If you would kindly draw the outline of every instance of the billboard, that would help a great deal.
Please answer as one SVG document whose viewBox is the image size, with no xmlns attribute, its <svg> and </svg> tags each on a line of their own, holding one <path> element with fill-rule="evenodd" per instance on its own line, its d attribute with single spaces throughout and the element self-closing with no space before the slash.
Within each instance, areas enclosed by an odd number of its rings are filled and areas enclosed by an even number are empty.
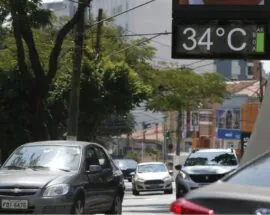
<svg viewBox="0 0 270 215">
<path fill-rule="evenodd" d="M 270 48 L 267 45 L 267 23 L 251 21 L 231 20 L 224 21 L 216 20 L 204 20 L 193 22 L 174 20 L 173 22 L 172 51 L 172 58 L 189 58 L 193 59 L 200 58 L 229 58 L 246 59 L 250 58 L 255 59 L 260 59 L 267 58 L 267 53 L 270 52 Z"/>
<path fill-rule="evenodd" d="M 172 58 L 177 59 L 250 59 L 270 60 L 270 46 L 269 42 L 270 34 L 270 0 L 182 0 L 173 0 L 172 27 Z"/>
<path fill-rule="evenodd" d="M 217 126 L 218 132 L 217 137 L 220 139 L 240 139 L 241 135 L 241 130 L 240 132 L 241 126 L 241 109 L 239 108 L 233 108 L 229 109 L 225 109 L 217 110 L 216 114 L 217 120 Z"/>
<path fill-rule="evenodd" d="M 265 1 L 263 0 L 178 0 L 178 3 L 181 5 L 264 5 Z"/>
</svg>

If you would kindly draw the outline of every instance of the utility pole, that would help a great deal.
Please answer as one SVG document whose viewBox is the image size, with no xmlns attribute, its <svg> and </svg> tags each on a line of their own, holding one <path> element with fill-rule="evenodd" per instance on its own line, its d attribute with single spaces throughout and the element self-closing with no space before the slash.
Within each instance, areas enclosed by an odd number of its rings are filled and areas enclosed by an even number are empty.
<svg viewBox="0 0 270 215">
<path fill-rule="evenodd" d="M 170 132 L 171 131 L 165 130 L 164 147 L 163 146 L 164 153 L 163 155 L 164 163 L 168 162 L 167 161 L 168 149 L 168 142 L 170 139 Z"/>
<path fill-rule="evenodd" d="M 155 123 L 155 128 L 156 138 L 156 142 L 158 145 L 158 127 L 159 123 Z"/>
<path fill-rule="evenodd" d="M 177 123 L 176 134 L 177 141 L 176 142 L 176 156 L 180 156 L 180 149 L 182 137 L 182 123 L 183 125 L 182 118 L 182 111 L 178 111 Z"/>
<path fill-rule="evenodd" d="M 141 151 L 141 162 L 143 162 L 144 158 L 144 148 L 146 137 L 146 130 L 143 130 L 143 139 Z"/>
<path fill-rule="evenodd" d="M 95 46 L 97 58 L 99 58 L 101 49 L 101 35 L 103 23 L 102 20 L 103 10 L 101 9 L 99 9 L 97 23 L 98 21 L 97 28 L 96 43 L 96 48 Z"/>
<path fill-rule="evenodd" d="M 75 46 L 73 56 L 73 68 L 71 84 L 70 99 L 69 104 L 69 108 L 68 115 L 69 113 L 68 121 L 67 140 L 77 140 L 78 126 L 79 111 L 80 95 L 80 82 L 81 66 L 83 51 L 84 38 L 85 26 L 85 13 L 81 13 L 79 19 L 79 20 L 76 26 L 75 39 Z"/>
<path fill-rule="evenodd" d="M 144 156 L 144 147 L 146 139 L 146 133 L 147 129 L 151 127 L 151 124 L 150 123 L 142 122 L 143 134 L 143 140 L 141 148 L 141 162 L 143 162 Z"/>
<path fill-rule="evenodd" d="M 265 86 L 262 75 L 263 68 L 262 67 L 262 63 L 260 63 L 260 67 L 259 70 L 260 68 L 259 74 L 260 74 L 259 78 L 260 90 L 260 97 L 259 95 L 260 103 L 264 102 L 263 101 L 264 95 L 264 84 Z"/>
</svg>

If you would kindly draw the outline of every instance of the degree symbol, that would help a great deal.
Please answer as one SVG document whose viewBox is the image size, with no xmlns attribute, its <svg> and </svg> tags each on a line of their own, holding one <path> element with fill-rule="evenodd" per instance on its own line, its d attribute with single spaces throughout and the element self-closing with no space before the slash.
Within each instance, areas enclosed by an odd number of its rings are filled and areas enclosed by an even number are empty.
<svg viewBox="0 0 270 215">
<path fill-rule="evenodd" d="M 224 36 L 225 32 L 224 28 L 220 28 L 222 27 L 218 28 L 217 27 L 216 32 L 217 36 L 221 37 Z"/>
</svg>

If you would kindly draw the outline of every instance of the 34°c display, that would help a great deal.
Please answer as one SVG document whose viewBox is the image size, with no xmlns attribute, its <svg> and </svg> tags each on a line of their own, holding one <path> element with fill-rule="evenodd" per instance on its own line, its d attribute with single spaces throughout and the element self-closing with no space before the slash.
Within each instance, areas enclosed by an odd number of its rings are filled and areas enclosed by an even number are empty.
<svg viewBox="0 0 270 215">
<path fill-rule="evenodd" d="M 207 23 L 199 24 L 174 24 L 173 31 L 173 57 L 177 59 L 177 56 L 184 56 L 185 58 L 190 57 L 190 58 L 198 56 L 202 58 L 212 58 L 215 56 L 221 57 L 223 55 L 229 56 L 250 57 L 255 56 L 259 57 L 265 55 L 266 49 L 266 44 L 265 42 L 267 34 L 266 26 L 262 24 L 229 23 L 225 24 L 215 24 L 212 22 Z"/>
</svg>

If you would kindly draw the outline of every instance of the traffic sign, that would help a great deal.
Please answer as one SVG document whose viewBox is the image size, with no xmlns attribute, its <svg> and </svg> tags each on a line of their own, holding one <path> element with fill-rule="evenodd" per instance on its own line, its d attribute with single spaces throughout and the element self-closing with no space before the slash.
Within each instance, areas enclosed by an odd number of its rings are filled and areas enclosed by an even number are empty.
<svg viewBox="0 0 270 215">
<path fill-rule="evenodd" d="M 267 43 L 268 29 L 267 22 L 230 20 L 230 21 L 215 20 L 195 21 L 190 22 L 174 19 L 173 24 L 172 51 L 172 58 L 189 58 L 194 59 L 198 58 L 211 59 L 218 58 L 241 59 L 269 59 L 270 48 Z"/>
</svg>

